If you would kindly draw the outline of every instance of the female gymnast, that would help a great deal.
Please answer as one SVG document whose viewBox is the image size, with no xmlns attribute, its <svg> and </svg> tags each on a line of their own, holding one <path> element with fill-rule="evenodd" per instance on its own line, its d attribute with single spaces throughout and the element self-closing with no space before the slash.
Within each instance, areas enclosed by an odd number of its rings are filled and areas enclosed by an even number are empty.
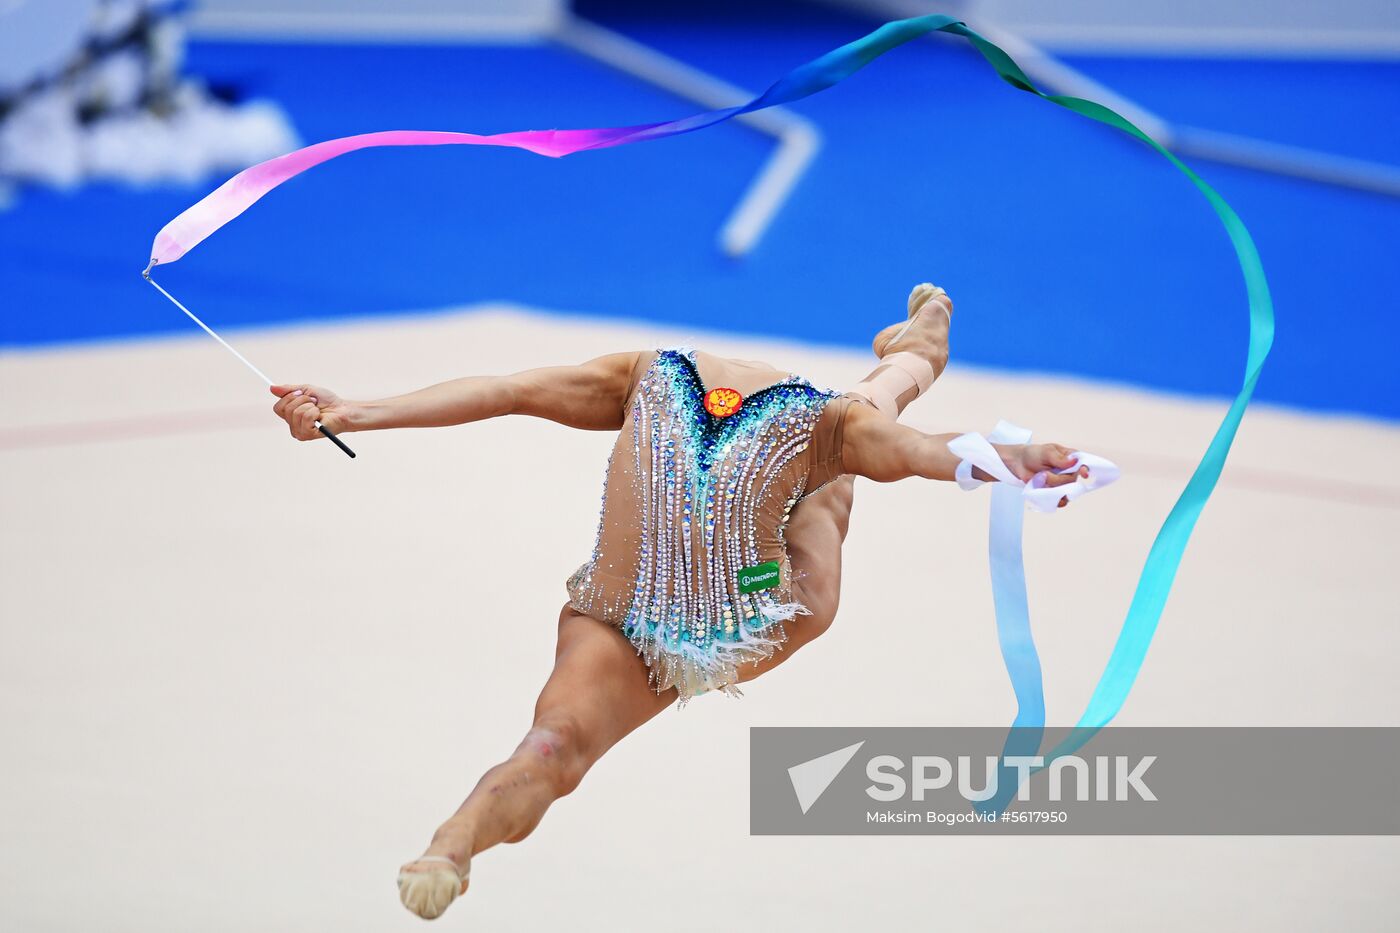
<svg viewBox="0 0 1400 933">
<path fill-rule="evenodd" d="M 424 855 L 400 868 L 400 900 L 419 917 L 435 919 L 467 888 L 471 857 L 500 843 L 524 840 L 555 800 L 571 792 L 607 749 L 672 703 L 713 691 L 736 693 L 738 684 L 759 676 L 828 629 L 837 610 L 842 546 L 847 530 L 855 475 L 886 483 L 909 477 L 988 481 L 994 478 L 960 460 L 945 446 L 955 435 L 928 435 L 896 423 L 899 412 L 930 387 L 945 365 L 952 304 L 943 290 L 923 283 L 909 295 L 907 318 L 881 330 L 872 345 L 881 362 L 853 391 L 837 395 L 765 364 L 678 350 L 618 353 L 575 366 L 537 369 L 502 377 L 466 377 L 386 400 L 354 403 L 313 385 L 274 385 L 275 409 L 297 440 L 318 439 L 317 420 L 335 432 L 456 425 L 509 414 L 531 415 L 580 429 L 616 431 L 594 551 L 566 583 L 569 598 L 560 615 L 555 665 L 537 701 L 532 726 L 510 759 L 488 770 L 455 814 L 439 827 Z M 1021 480 L 1074 465 L 1069 448 L 1053 444 L 998 446 L 1003 461 Z M 1045 477 L 1051 487 L 1072 482 L 1082 470 Z"/>
</svg>

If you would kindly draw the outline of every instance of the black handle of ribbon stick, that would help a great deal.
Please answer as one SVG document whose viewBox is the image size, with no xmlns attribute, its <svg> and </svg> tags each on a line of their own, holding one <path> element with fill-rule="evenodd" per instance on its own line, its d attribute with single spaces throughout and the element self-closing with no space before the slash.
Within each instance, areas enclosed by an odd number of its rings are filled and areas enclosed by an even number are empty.
<svg viewBox="0 0 1400 933">
<path fill-rule="evenodd" d="M 357 456 L 354 451 L 347 446 L 344 442 L 340 440 L 336 434 L 322 425 L 317 424 L 317 427 L 320 433 L 330 440 L 336 446 L 350 458 L 354 458 Z"/>
</svg>

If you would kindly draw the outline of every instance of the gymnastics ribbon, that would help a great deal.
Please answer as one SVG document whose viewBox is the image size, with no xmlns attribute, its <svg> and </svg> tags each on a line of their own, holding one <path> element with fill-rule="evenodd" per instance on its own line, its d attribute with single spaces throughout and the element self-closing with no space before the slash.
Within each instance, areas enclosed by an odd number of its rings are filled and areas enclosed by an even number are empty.
<svg viewBox="0 0 1400 933">
<path fill-rule="evenodd" d="M 1249 309 L 1249 335 L 1243 383 L 1184 489 L 1164 521 L 1150 549 L 1120 633 L 1088 705 L 1071 734 L 1050 753 L 1052 757 L 1074 751 L 1117 714 L 1141 668 L 1192 531 L 1217 482 L 1271 346 L 1274 328 L 1272 303 L 1258 252 L 1245 225 L 1226 201 L 1186 165 L 1123 116 L 1093 101 L 1041 92 L 1006 52 L 961 22 L 945 15 L 929 15 L 887 23 L 869 34 L 793 70 L 750 103 L 665 122 L 613 128 L 516 132 L 492 135 L 447 132 L 397 131 L 366 134 L 319 143 L 246 169 L 167 224 L 155 238 L 150 264 L 173 262 L 283 182 L 320 163 L 354 150 L 382 146 L 429 145 L 487 145 L 519 148 L 551 157 L 670 137 L 712 126 L 741 114 L 796 101 L 840 82 L 889 50 L 934 31 L 959 36 L 971 43 L 1002 79 L 1018 89 L 1123 132 L 1151 147 L 1180 171 L 1208 201 L 1229 236 L 1243 274 Z M 1032 652 L 1009 670 L 1019 697 L 1032 685 L 1039 692 L 1040 667 Z"/>
</svg>

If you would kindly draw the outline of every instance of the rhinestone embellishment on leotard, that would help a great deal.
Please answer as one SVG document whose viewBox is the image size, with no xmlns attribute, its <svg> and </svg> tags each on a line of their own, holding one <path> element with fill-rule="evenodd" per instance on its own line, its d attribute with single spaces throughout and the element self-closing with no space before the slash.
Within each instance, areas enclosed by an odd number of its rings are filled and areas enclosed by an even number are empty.
<svg viewBox="0 0 1400 933">
<path fill-rule="evenodd" d="M 569 587 L 575 608 L 617 623 L 648 663 L 657 692 L 676 686 L 683 700 L 708 689 L 735 692 L 738 664 L 769 657 L 785 639 L 782 622 L 805 610 L 792 600 L 786 568 L 780 588 L 740 593 L 739 570 L 759 564 L 759 509 L 768 503 L 770 527 L 781 541 L 790 511 L 804 493 L 806 477 L 784 469 L 809 446 L 815 424 L 834 395 L 794 376 L 758 391 L 714 413 L 691 352 L 662 351 L 640 381 L 629 413 L 635 490 L 605 489 L 599 541 L 608 515 L 609 495 L 636 495 L 640 518 L 635 579 L 625 605 L 609 605 L 605 588 L 593 577 L 602 556 L 596 544 L 592 560 L 572 576 Z"/>
</svg>

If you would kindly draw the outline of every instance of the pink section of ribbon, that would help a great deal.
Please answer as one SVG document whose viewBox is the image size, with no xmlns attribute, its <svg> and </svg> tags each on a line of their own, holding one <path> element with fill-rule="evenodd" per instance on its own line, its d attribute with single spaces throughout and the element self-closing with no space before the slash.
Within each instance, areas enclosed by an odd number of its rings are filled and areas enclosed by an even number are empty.
<svg viewBox="0 0 1400 933">
<path fill-rule="evenodd" d="M 695 118 L 669 123 L 598 129 L 520 131 L 491 135 L 438 131 L 384 131 L 341 138 L 318 143 L 243 170 L 167 224 L 155 237 L 151 259 L 160 264 L 172 263 L 281 183 L 325 161 L 365 148 L 395 146 L 478 145 L 516 148 L 555 158 L 581 151 L 603 148 L 693 129 Z M 667 128 L 661 135 L 653 131 L 661 127 Z"/>
</svg>

